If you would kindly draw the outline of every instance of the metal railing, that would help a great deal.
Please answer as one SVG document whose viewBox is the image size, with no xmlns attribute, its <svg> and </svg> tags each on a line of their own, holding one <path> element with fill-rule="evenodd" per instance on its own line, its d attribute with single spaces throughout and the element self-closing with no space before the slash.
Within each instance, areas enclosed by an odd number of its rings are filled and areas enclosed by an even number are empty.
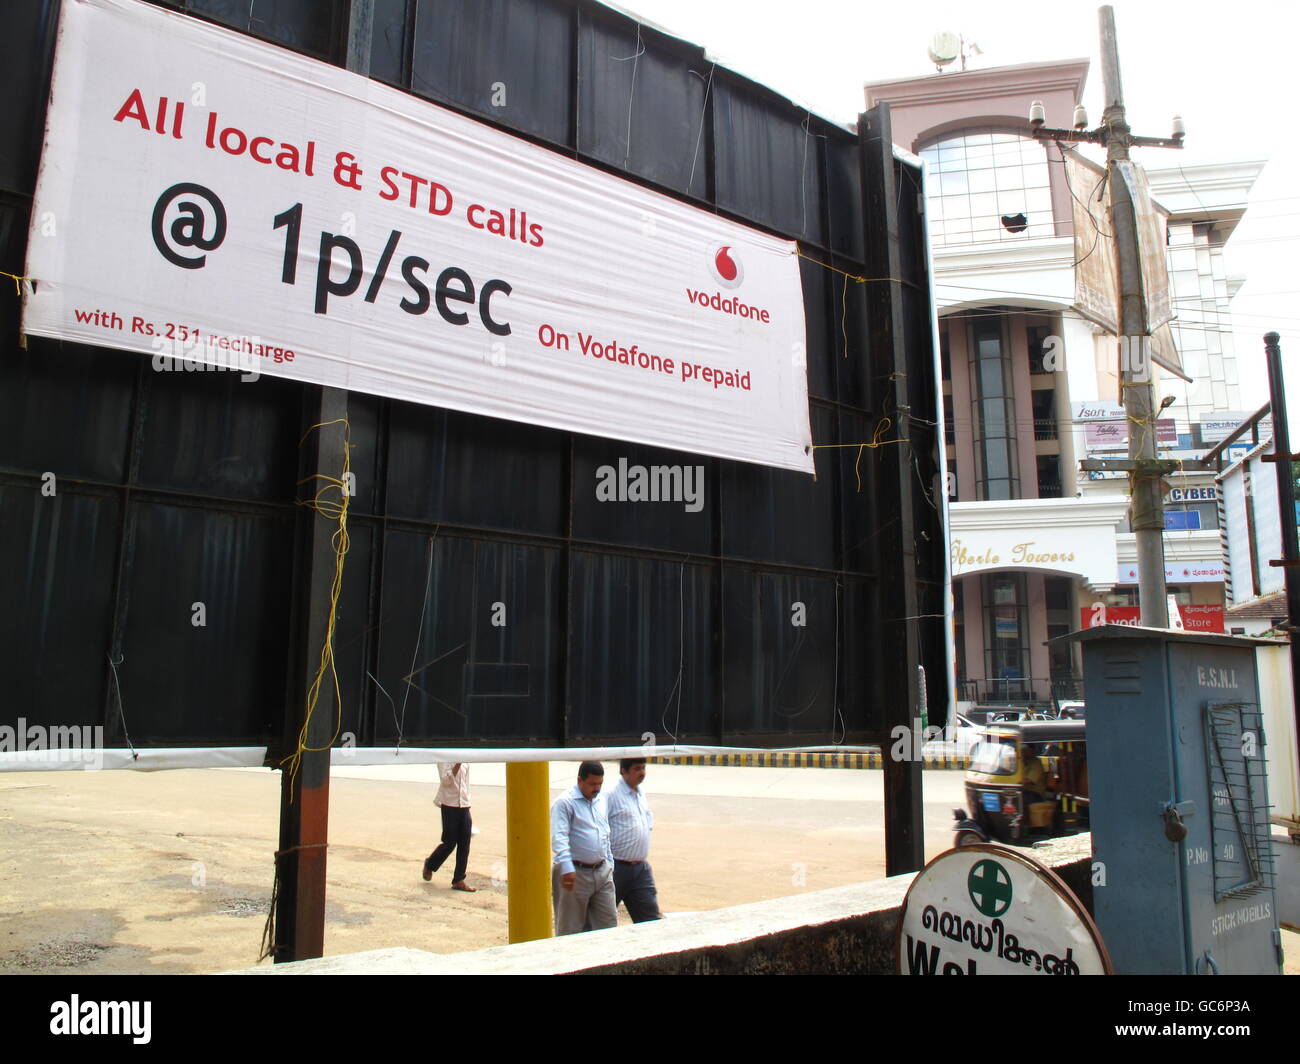
<svg viewBox="0 0 1300 1064">
<path fill-rule="evenodd" d="M 1058 421 L 1054 418 L 1035 418 L 1033 422 L 1035 440 L 1055 440 L 1059 438 Z"/>
<path fill-rule="evenodd" d="M 958 700 L 989 704 L 1048 704 L 1059 699 L 1081 699 L 1083 690 L 1081 677 L 1057 677 L 1049 678 L 981 678 L 959 679 L 957 683 Z"/>
</svg>

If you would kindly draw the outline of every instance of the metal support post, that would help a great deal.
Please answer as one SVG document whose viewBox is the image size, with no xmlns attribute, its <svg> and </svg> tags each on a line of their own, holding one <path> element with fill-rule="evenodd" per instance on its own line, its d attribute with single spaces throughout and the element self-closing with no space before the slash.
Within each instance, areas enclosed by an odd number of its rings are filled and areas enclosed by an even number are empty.
<svg viewBox="0 0 1300 1064">
<path fill-rule="evenodd" d="M 311 526 L 307 613 L 299 658 L 299 685 L 286 714 L 280 758 L 297 752 L 296 765 L 280 761 L 282 777 L 280 833 L 273 956 L 276 963 L 323 956 L 325 893 L 331 747 L 338 715 L 333 683 L 321 682 L 312 715 L 304 722 L 309 690 L 322 663 L 322 653 L 328 639 L 332 592 L 337 556 L 335 541 L 337 522 L 314 510 L 310 512 Z M 304 446 L 315 443 L 305 467 L 323 477 L 340 478 L 346 442 L 347 391 L 322 387 L 318 402 L 310 407 L 309 424 L 322 426 L 311 433 Z M 304 485 L 305 498 L 313 499 L 324 482 L 311 476 Z"/>
<path fill-rule="evenodd" d="M 1296 720 L 1296 734 L 1300 736 L 1300 567 L 1300 535 L 1297 531 L 1294 478 L 1292 473 L 1294 456 L 1291 451 L 1279 333 L 1269 332 L 1264 336 L 1273 424 L 1273 435 L 1283 552 L 1283 567 L 1288 615 L 1293 694 L 1293 709 Z"/>
<path fill-rule="evenodd" d="M 333 683 L 321 683 L 314 709 L 304 725 L 309 689 L 322 665 L 324 648 L 331 637 L 329 622 L 337 558 L 335 538 L 338 523 L 312 509 L 307 582 L 307 603 L 301 654 L 301 681 L 287 710 L 280 757 L 297 752 L 296 768 L 282 766 L 281 814 L 274 921 L 276 938 L 269 948 L 276 963 L 323 957 L 324 940 L 331 744 L 340 707 L 336 706 Z M 321 478 L 341 478 L 347 441 L 348 391 L 324 386 L 308 411 L 306 429 L 316 426 L 303 443 L 311 456 L 305 464 L 304 497 L 313 500 L 327 482 Z M 351 0 L 346 64 L 349 70 L 368 76 L 374 0 Z"/>
<path fill-rule="evenodd" d="M 902 272 L 893 145 L 888 106 L 882 103 L 859 117 L 860 165 L 868 248 L 881 248 L 868 253 L 867 274 L 880 280 L 867 286 L 867 317 L 871 325 L 871 347 L 882 354 L 889 372 L 875 379 L 881 410 L 889 409 L 899 438 L 909 439 L 911 426 Z M 881 613 L 882 640 L 872 649 L 881 680 L 878 690 L 883 706 L 882 731 L 888 735 L 897 725 L 914 728 L 913 709 L 918 704 L 917 669 L 921 662 L 919 633 L 914 492 L 917 481 L 910 446 L 892 447 L 879 459 L 884 505 L 896 509 L 897 519 L 886 523 L 877 541 L 882 560 L 877 592 Z M 886 875 L 896 875 L 924 867 L 924 852 L 921 760 L 885 758 Z"/>
<path fill-rule="evenodd" d="M 508 905 L 508 941 L 513 944 L 552 936 L 551 860 L 549 821 L 549 762 L 511 762 L 506 764 L 507 871 L 509 884 Z"/>
</svg>

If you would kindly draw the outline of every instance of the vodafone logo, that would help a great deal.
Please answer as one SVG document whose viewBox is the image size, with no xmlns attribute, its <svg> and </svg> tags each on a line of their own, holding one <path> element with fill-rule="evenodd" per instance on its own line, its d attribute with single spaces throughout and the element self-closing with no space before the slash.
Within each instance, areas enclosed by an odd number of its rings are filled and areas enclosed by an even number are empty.
<svg viewBox="0 0 1300 1064">
<path fill-rule="evenodd" d="M 709 265 L 714 278 L 724 287 L 730 289 L 738 288 L 744 281 L 744 267 L 734 248 L 728 244 L 711 248 Z"/>
<path fill-rule="evenodd" d="M 687 287 L 686 292 L 688 300 L 697 307 L 754 321 L 762 325 L 771 325 L 772 316 L 768 308 L 744 302 L 740 296 L 723 296 L 721 291 L 708 292 Z M 744 266 L 733 245 L 711 245 L 708 252 L 710 271 L 721 288 L 734 290 L 740 287 L 744 280 Z"/>
</svg>

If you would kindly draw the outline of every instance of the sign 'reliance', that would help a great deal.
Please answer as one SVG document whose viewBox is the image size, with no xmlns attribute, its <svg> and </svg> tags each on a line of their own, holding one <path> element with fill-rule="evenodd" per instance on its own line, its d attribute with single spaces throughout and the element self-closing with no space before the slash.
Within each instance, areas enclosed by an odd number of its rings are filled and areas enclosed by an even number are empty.
<svg viewBox="0 0 1300 1064">
<path fill-rule="evenodd" d="M 1069 975 L 1110 974 L 1111 968 L 1105 946 L 1081 902 L 1052 871 L 1025 855 L 998 845 L 972 845 L 950 850 L 932 860 L 914 879 L 903 904 L 898 935 L 898 973 L 923 975 Z"/>
<path fill-rule="evenodd" d="M 134 0 L 65 0 L 30 238 L 23 329 L 31 334 L 142 352 L 163 369 L 173 361 L 290 378 L 571 431 L 811 472 L 803 306 L 795 245 L 707 213 L 354 74 Z"/>
</svg>

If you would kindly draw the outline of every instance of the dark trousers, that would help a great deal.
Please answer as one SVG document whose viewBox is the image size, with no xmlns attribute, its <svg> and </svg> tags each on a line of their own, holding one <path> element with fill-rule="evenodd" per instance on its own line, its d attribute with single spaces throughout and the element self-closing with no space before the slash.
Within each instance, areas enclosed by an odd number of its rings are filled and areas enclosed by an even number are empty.
<svg viewBox="0 0 1300 1064">
<path fill-rule="evenodd" d="M 614 865 L 615 904 L 624 903 L 634 923 L 663 919 L 657 901 L 657 890 L 649 861 L 633 862 L 620 861 L 616 859 Z"/>
<path fill-rule="evenodd" d="M 466 877 L 471 837 L 471 813 L 469 807 L 455 807 L 441 806 L 442 824 L 442 839 L 440 844 L 432 853 L 428 859 L 431 870 L 436 872 L 455 848 L 456 860 L 452 883 L 462 882 Z"/>
</svg>

